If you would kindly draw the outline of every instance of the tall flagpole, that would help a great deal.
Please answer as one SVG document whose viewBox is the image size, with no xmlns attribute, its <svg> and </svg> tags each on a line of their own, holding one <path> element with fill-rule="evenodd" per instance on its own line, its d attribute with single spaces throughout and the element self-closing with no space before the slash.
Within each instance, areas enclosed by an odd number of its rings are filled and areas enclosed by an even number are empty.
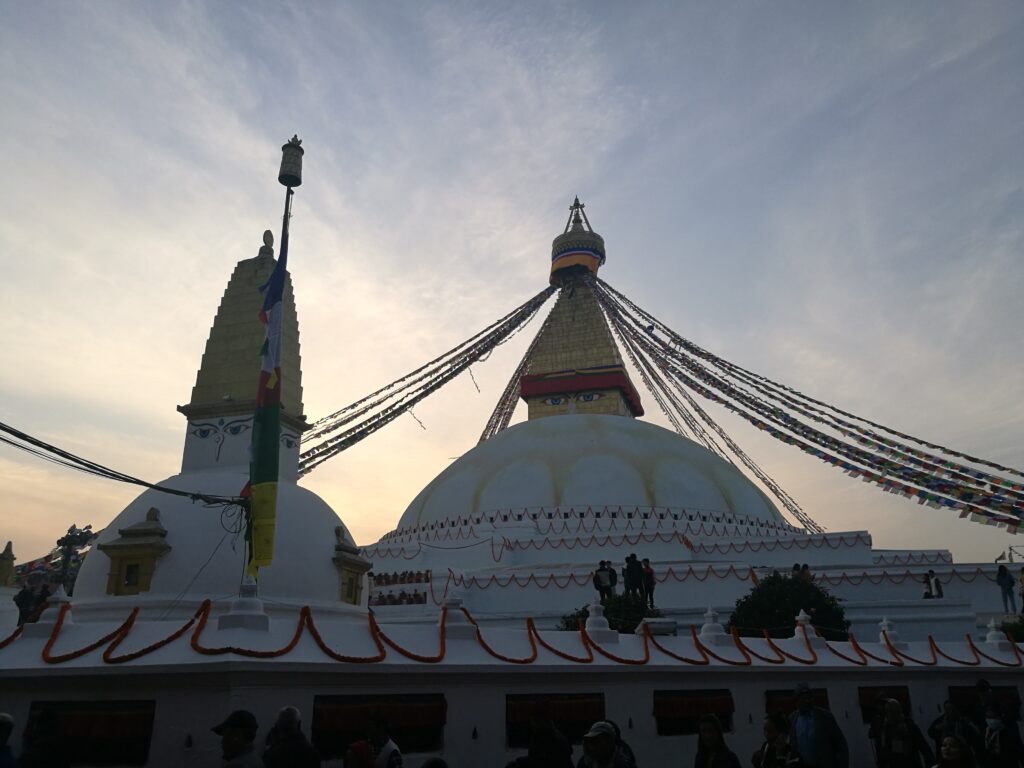
<svg viewBox="0 0 1024 768">
<path fill-rule="evenodd" d="M 250 545 L 247 575 L 255 579 L 258 575 L 258 569 L 272 564 L 275 537 L 279 471 L 281 402 L 281 358 L 283 313 L 289 242 L 289 221 L 294 187 L 301 185 L 302 157 L 304 153 L 299 138 L 295 136 L 281 148 L 283 155 L 278 180 L 286 189 L 280 250 L 277 261 L 266 283 L 260 289 L 264 296 L 259 318 L 267 331 L 261 351 L 261 363 L 252 431 L 252 450 L 249 481 L 243 493 L 249 500 L 247 535 Z"/>
</svg>

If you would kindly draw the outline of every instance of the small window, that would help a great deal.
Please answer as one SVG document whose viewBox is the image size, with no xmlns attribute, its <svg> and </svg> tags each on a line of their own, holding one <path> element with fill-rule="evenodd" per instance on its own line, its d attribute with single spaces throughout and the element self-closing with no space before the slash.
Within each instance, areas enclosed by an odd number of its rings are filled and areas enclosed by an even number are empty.
<svg viewBox="0 0 1024 768">
<path fill-rule="evenodd" d="M 534 714 L 546 708 L 559 731 L 574 744 L 582 744 L 582 738 L 593 723 L 605 719 L 605 705 L 603 693 L 561 693 L 557 694 L 510 694 L 506 696 L 506 743 L 509 748 L 528 748 L 530 739 L 530 721 Z"/>
<path fill-rule="evenodd" d="M 653 701 L 654 714 L 658 736 L 692 735 L 698 733 L 698 725 L 700 717 L 707 714 L 713 714 L 719 719 L 726 732 L 733 732 L 733 716 L 735 709 L 731 692 L 727 689 L 703 690 L 654 690 Z"/>
<path fill-rule="evenodd" d="M 894 699 L 900 702 L 906 714 L 911 711 L 911 702 L 908 686 L 868 686 L 858 688 L 859 703 L 863 722 L 867 724 L 883 715 L 881 702 L 886 699 Z"/>
<path fill-rule="evenodd" d="M 388 723 L 390 734 L 403 752 L 408 754 L 439 751 L 443 748 L 447 709 L 446 699 L 442 694 L 397 694 L 393 695 L 362 695 L 318 696 L 314 698 L 312 725 L 312 741 L 324 760 L 341 758 L 350 743 L 366 739 L 369 726 L 374 719 L 382 718 Z"/>
<path fill-rule="evenodd" d="M 769 690 L 765 692 L 765 715 L 780 714 L 788 716 L 797 709 L 796 694 L 791 688 L 786 690 Z M 816 688 L 812 690 L 814 706 L 830 710 L 827 688 Z"/>
<path fill-rule="evenodd" d="M 139 583 L 139 564 L 135 563 L 130 563 L 125 565 L 123 586 L 130 587 L 137 587 Z"/>
<path fill-rule="evenodd" d="M 155 700 L 139 701 L 35 701 L 31 702 L 25 735 L 26 741 L 38 735 L 64 744 L 72 766 L 141 766 L 147 763 L 150 747 L 155 709 Z"/>
</svg>

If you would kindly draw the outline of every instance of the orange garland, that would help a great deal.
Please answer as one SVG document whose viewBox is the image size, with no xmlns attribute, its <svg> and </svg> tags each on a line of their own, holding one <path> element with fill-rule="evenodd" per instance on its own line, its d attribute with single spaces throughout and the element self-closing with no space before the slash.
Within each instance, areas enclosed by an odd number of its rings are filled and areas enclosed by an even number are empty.
<svg viewBox="0 0 1024 768">
<path fill-rule="evenodd" d="M 730 629 L 732 638 L 738 649 L 746 656 L 750 655 L 762 661 L 773 664 L 785 663 L 785 657 L 776 649 L 772 649 L 776 651 L 777 658 L 772 658 L 761 655 L 745 644 L 740 636 L 736 627 L 732 626 Z"/>
<path fill-rule="evenodd" d="M 198 622 L 189 642 L 193 650 L 204 655 L 221 655 L 229 653 L 252 658 L 275 658 L 285 655 L 295 648 L 301 636 L 304 625 L 304 612 L 309 610 L 305 606 L 300 612 L 300 616 L 293 636 L 289 643 L 280 649 L 268 651 L 260 651 L 231 646 L 223 646 L 215 648 L 205 648 L 200 643 L 200 638 L 209 620 L 211 604 L 207 599 L 200 609 Z"/>
<path fill-rule="evenodd" d="M 789 653 L 775 644 L 767 630 L 763 630 L 765 638 L 772 649 L 784 657 L 805 665 L 815 665 L 818 661 L 818 657 L 812 646 L 805 626 L 798 624 L 798 629 L 802 631 L 805 644 L 811 656 L 811 659 L 804 659 Z"/>
<path fill-rule="evenodd" d="M 382 641 L 402 655 L 412 660 L 424 663 L 438 663 L 444 659 L 446 651 L 446 633 L 445 628 L 447 616 L 447 605 L 442 610 L 439 631 L 439 653 L 434 656 L 426 656 L 404 649 L 384 634 L 377 623 L 374 614 L 370 613 L 369 618 L 371 630 Z"/>
<path fill-rule="evenodd" d="M 494 658 L 513 664 L 529 664 L 534 662 L 538 655 L 538 650 L 536 642 L 531 631 L 527 628 L 527 637 L 530 644 L 531 652 L 531 656 L 520 659 L 506 656 L 493 649 L 484 639 L 480 626 L 468 611 L 462 607 L 460 609 L 468 621 L 475 627 L 478 642 L 485 651 Z"/>
<path fill-rule="evenodd" d="M 638 659 L 629 659 L 615 655 L 604 649 L 593 640 L 586 631 L 585 626 L 581 626 L 580 630 L 583 641 L 587 646 L 596 650 L 602 655 L 611 660 L 617 663 L 631 665 L 643 665 L 647 664 L 650 658 L 650 649 L 646 633 L 641 633 L 644 654 L 642 658 Z"/>
<path fill-rule="evenodd" d="M 325 643 L 315 623 L 309 606 L 301 607 L 295 632 L 290 641 L 281 649 L 261 651 L 231 646 L 209 648 L 201 645 L 200 638 L 210 618 L 212 603 L 208 598 L 200 606 L 193 617 L 166 638 L 132 652 L 118 656 L 115 652 L 128 636 L 135 625 L 140 609 L 136 606 L 121 625 L 97 640 L 77 650 L 56 655 L 52 652 L 72 605 L 61 604 L 60 612 L 42 652 L 42 659 L 49 664 L 57 664 L 79 658 L 108 643 L 101 657 L 105 663 L 118 664 L 135 660 L 174 642 L 194 627 L 190 641 L 191 648 L 202 655 L 235 654 L 251 658 L 274 658 L 286 655 L 296 647 L 305 627 L 322 652 L 332 660 L 349 663 L 378 663 L 386 658 L 385 644 L 407 658 L 424 663 L 437 663 L 445 659 L 447 606 L 442 609 L 438 654 L 430 656 L 416 653 L 403 647 L 383 633 L 372 612 L 368 615 L 370 635 L 378 652 L 374 656 L 358 657 L 340 654 Z M 610 660 L 624 665 L 644 665 L 650 662 L 652 646 L 668 657 L 690 665 L 708 665 L 711 658 L 732 666 L 749 666 L 754 658 L 772 664 L 782 664 L 787 659 L 806 665 L 817 664 L 818 657 L 810 641 L 806 627 L 799 626 L 811 658 L 801 658 L 781 649 L 765 631 L 765 637 L 776 658 L 765 656 L 753 650 L 743 642 L 735 628 L 731 629 L 733 643 L 743 657 L 742 661 L 721 656 L 700 642 L 696 626 L 690 626 L 691 639 L 701 658 L 691 659 L 673 652 L 659 643 L 646 624 L 640 628 L 644 652 L 642 658 L 630 659 L 611 653 L 591 638 L 582 623 L 579 628 L 580 642 L 588 655 L 580 657 L 561 651 L 543 639 L 532 618 L 527 618 L 526 629 L 531 652 L 529 656 L 521 658 L 510 657 L 497 651 L 486 642 L 478 622 L 464 609 L 460 609 L 475 629 L 478 642 L 489 655 L 503 662 L 520 665 L 535 663 L 539 645 L 562 659 L 575 663 L 593 663 L 595 650 Z M 1015 668 L 1024 666 L 1024 657 L 1008 634 L 1015 661 L 1010 662 L 994 657 L 979 649 L 969 633 L 965 637 L 974 661 L 958 659 L 944 652 L 930 634 L 928 638 L 931 661 L 919 659 L 897 650 L 884 630 L 881 637 L 892 659 L 881 658 L 863 649 L 852 633 L 848 633 L 849 643 L 859 658 L 853 658 L 835 649 L 826 640 L 826 646 L 836 657 L 859 666 L 866 666 L 869 659 L 891 666 L 904 667 L 905 661 L 922 666 L 936 666 L 939 656 L 961 666 L 979 666 L 983 658 L 996 665 Z M 0 650 L 22 635 L 23 627 L 19 627 L 0 643 Z"/>
<path fill-rule="evenodd" d="M 867 658 L 861 650 L 855 643 L 852 633 L 847 633 L 849 641 L 859 655 L 859 659 L 857 659 L 847 656 L 834 648 L 831 645 L 824 637 L 819 629 L 815 627 L 816 635 L 824 640 L 827 648 L 831 652 L 836 656 L 844 660 L 859 666 L 867 666 L 868 662 Z"/>
<path fill-rule="evenodd" d="M 378 633 L 374 631 L 375 623 L 370 623 L 371 636 L 378 651 L 377 656 L 365 657 L 357 657 L 340 654 L 327 646 L 315 625 L 312 614 L 307 607 L 302 608 L 305 612 L 305 624 L 315 642 L 323 653 L 334 660 L 341 662 L 362 664 L 369 663 L 376 663 L 384 660 L 386 656 L 386 650 L 381 641 Z"/>
<path fill-rule="evenodd" d="M 737 648 L 744 657 L 743 661 L 732 660 L 717 654 L 700 641 L 695 626 L 691 625 L 690 629 L 692 639 L 695 645 L 703 654 L 708 655 L 726 664 L 734 666 L 749 666 L 752 662 L 750 656 L 741 649 Z"/>
<path fill-rule="evenodd" d="M 577 663 L 592 663 L 594 658 L 590 647 L 582 636 L 583 631 L 582 622 L 580 628 L 581 641 L 589 656 L 583 658 L 575 657 L 561 651 L 547 643 L 541 636 L 532 618 L 527 618 L 527 625 L 528 631 L 532 633 L 540 645 L 550 652 L 563 659 Z"/>
<path fill-rule="evenodd" d="M 895 657 L 892 659 L 884 659 L 873 654 L 863 649 L 856 640 L 855 636 L 851 633 L 848 634 L 851 645 L 858 654 L 876 661 L 898 667 L 903 667 L 904 663 L 901 658 Z"/>
<path fill-rule="evenodd" d="M 1020 667 L 1022 664 L 1022 658 L 1015 644 L 1011 639 L 1011 646 L 1014 652 L 1015 659 L 1014 663 L 1005 662 L 989 655 L 980 650 L 975 644 L 969 634 L 967 638 L 969 646 L 975 654 L 984 658 L 991 662 L 1003 667 Z"/>
<path fill-rule="evenodd" d="M 979 666 L 981 663 L 981 659 L 976 650 L 971 646 L 974 657 L 974 661 L 963 661 L 950 656 L 942 651 L 938 646 L 933 637 L 929 635 L 928 641 L 933 652 L 952 662 L 965 666 Z"/>
<path fill-rule="evenodd" d="M 23 625 L 17 627 L 7 638 L 0 642 L 0 650 L 6 647 L 21 635 L 23 628 Z"/>
<path fill-rule="evenodd" d="M 134 609 L 127 622 L 123 626 L 121 631 L 104 651 L 102 657 L 105 663 L 115 664 L 128 662 L 144 656 L 165 646 L 176 640 L 188 631 L 198 618 L 202 611 L 208 609 L 208 599 L 197 609 L 196 614 L 181 627 L 169 636 L 158 642 L 142 648 L 134 652 L 114 657 L 114 652 L 127 636 L 134 625 L 138 612 L 138 608 Z"/>
<path fill-rule="evenodd" d="M 129 616 L 121 626 L 94 642 L 78 650 L 64 654 L 52 655 L 51 651 L 61 630 L 66 616 L 71 607 L 69 603 L 63 603 L 53 629 L 42 651 L 42 659 L 49 664 L 58 664 L 78 658 L 98 648 L 102 645 L 109 642 L 117 636 L 127 631 L 138 612 L 139 608 L 134 608 Z"/>
<path fill-rule="evenodd" d="M 695 644 L 696 649 L 700 652 L 702 658 L 699 660 L 695 660 L 687 658 L 667 649 L 659 643 L 655 635 L 651 633 L 648 625 L 644 624 L 643 631 L 650 643 L 662 653 L 670 657 L 687 664 L 705 666 L 709 664 L 710 660 L 707 653 L 706 654 L 699 644 Z"/>
<path fill-rule="evenodd" d="M 935 666 L 938 660 L 933 647 L 932 649 L 932 661 L 922 661 L 900 651 L 893 645 L 889 637 L 888 631 L 884 630 L 881 633 L 887 649 L 894 657 L 899 658 L 924 666 Z"/>
</svg>

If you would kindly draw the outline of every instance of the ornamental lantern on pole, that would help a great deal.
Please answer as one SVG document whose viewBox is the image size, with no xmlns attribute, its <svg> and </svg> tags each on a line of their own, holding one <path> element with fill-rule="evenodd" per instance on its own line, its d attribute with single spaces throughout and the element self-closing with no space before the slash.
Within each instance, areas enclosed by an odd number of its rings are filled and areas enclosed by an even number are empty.
<svg viewBox="0 0 1024 768">
<path fill-rule="evenodd" d="M 279 182 L 286 187 L 291 188 L 300 186 L 302 182 L 302 159 L 304 152 L 301 146 L 301 141 L 295 134 L 282 148 L 283 155 L 279 175 Z"/>
</svg>

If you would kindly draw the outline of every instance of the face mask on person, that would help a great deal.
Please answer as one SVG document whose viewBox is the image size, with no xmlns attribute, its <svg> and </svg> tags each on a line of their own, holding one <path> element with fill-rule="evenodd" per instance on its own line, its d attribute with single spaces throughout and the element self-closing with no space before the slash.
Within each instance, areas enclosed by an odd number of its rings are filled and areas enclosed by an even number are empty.
<svg viewBox="0 0 1024 768">
<path fill-rule="evenodd" d="M 986 723 L 989 729 L 995 731 L 1001 730 L 1003 727 L 1003 721 L 997 718 L 987 718 Z"/>
</svg>

